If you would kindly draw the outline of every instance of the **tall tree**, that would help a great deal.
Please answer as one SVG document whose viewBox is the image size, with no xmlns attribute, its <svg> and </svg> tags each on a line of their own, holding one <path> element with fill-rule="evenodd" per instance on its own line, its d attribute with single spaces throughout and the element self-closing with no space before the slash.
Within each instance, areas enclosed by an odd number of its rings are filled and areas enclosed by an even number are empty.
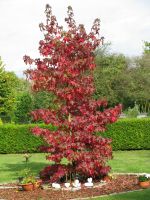
<svg viewBox="0 0 150 200">
<path fill-rule="evenodd" d="M 14 89 L 16 84 L 18 84 L 18 79 L 16 75 L 12 72 L 6 72 L 4 68 L 4 65 L 1 59 L 0 60 L 0 119 L 1 117 L 4 122 L 10 122 L 13 115 L 13 111 L 15 106 L 15 102 Z"/>
<path fill-rule="evenodd" d="M 100 131 L 104 131 L 107 124 L 115 122 L 120 112 L 120 106 L 110 109 L 106 109 L 107 102 L 99 100 L 93 100 L 92 96 L 95 90 L 93 79 L 93 71 L 95 67 L 94 58 L 94 52 L 96 48 L 101 43 L 101 39 L 98 38 L 99 30 L 99 19 L 95 20 L 90 33 L 87 34 L 83 25 L 77 26 L 73 17 L 73 10 L 69 5 L 68 10 L 68 15 L 65 19 L 68 25 L 68 30 L 66 31 L 58 25 L 56 18 L 52 13 L 51 7 L 47 4 L 46 9 L 46 24 L 40 24 L 40 28 L 44 33 L 44 39 L 40 41 L 39 51 L 43 58 L 39 59 L 32 59 L 28 56 L 23 57 L 26 64 L 30 64 L 34 63 L 36 65 L 36 69 L 30 69 L 26 72 L 28 76 L 32 81 L 34 91 L 38 91 L 42 90 L 46 91 L 53 92 L 56 97 L 55 102 L 57 105 L 57 109 L 41 109 L 33 111 L 32 114 L 35 120 L 43 120 L 46 124 L 50 124 L 57 126 L 57 130 L 51 131 L 47 129 L 43 129 L 38 127 L 33 128 L 32 132 L 43 137 L 49 145 L 43 147 L 43 150 L 50 153 L 46 158 L 51 161 L 55 161 L 55 164 L 44 169 L 50 173 L 51 173 L 51 181 L 56 181 L 65 176 L 71 178 L 78 174 L 85 177 L 90 176 L 95 177 L 109 172 L 110 167 L 106 165 L 106 161 L 112 157 L 112 151 L 110 146 L 111 140 L 100 136 L 97 136 L 93 133 Z M 68 160 L 68 164 L 64 166 L 61 162 L 64 157 Z M 98 111 L 99 107 L 103 108 L 103 111 Z"/>
<path fill-rule="evenodd" d="M 33 107 L 34 109 L 47 108 L 51 108 L 55 109 L 56 105 L 53 103 L 55 98 L 55 97 L 52 93 L 44 91 L 41 91 L 37 92 L 32 92 L 33 103 Z"/>
<path fill-rule="evenodd" d="M 127 98 L 129 98 L 129 90 L 130 92 L 129 85 L 130 79 L 127 61 L 124 55 L 120 54 L 113 54 L 108 52 L 104 52 L 98 51 L 96 55 L 96 67 L 94 71 L 94 78 L 96 89 L 94 96 L 97 99 L 101 98 L 109 100 L 108 101 L 109 105 L 113 106 L 118 103 L 120 102 L 125 105 Z"/>
<path fill-rule="evenodd" d="M 148 92 L 150 87 L 150 50 L 150 43 L 148 42 L 144 42 L 144 48 L 143 55 L 139 57 L 136 59 L 136 63 L 137 67 L 132 69 L 131 72 L 131 74 L 134 86 L 134 91 L 132 92 L 132 96 L 134 100 L 138 103 L 141 112 L 150 112 L 150 93 Z"/>
<path fill-rule="evenodd" d="M 33 107 L 33 101 L 31 96 L 30 93 L 28 93 L 24 92 L 23 94 L 18 97 L 18 100 L 16 104 L 15 115 L 15 119 L 14 117 L 15 123 L 24 124 L 31 122 L 31 118 L 30 113 L 32 111 Z"/>
<path fill-rule="evenodd" d="M 144 54 L 150 54 L 150 42 L 146 41 L 144 43 Z"/>
</svg>

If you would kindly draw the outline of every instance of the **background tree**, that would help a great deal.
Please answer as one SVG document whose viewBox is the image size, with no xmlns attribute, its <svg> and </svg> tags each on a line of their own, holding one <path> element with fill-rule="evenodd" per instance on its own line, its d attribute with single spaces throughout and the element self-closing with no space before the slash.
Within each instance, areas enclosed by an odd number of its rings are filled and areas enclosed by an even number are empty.
<svg viewBox="0 0 150 200">
<path fill-rule="evenodd" d="M 21 124 L 25 124 L 31 122 L 31 117 L 30 113 L 33 108 L 33 101 L 31 96 L 30 93 L 23 93 L 22 95 L 18 97 L 18 100 L 16 105 L 15 116 L 15 123 Z"/>
<path fill-rule="evenodd" d="M 43 150 L 50 153 L 47 157 L 48 160 L 53 161 L 55 164 L 46 168 L 42 173 L 44 176 L 47 171 L 51 177 L 51 181 L 56 181 L 66 177 L 72 179 L 77 173 L 85 178 L 91 176 L 95 178 L 97 176 L 107 174 L 110 168 L 105 162 L 112 157 L 112 150 L 110 145 L 111 141 L 110 139 L 95 135 L 94 133 L 100 131 L 104 131 L 107 124 L 115 122 L 120 112 L 120 106 L 110 109 L 106 109 L 106 101 L 95 100 L 91 99 L 95 89 L 94 84 L 93 71 L 95 67 L 94 58 L 94 52 L 101 41 L 98 37 L 99 31 L 99 21 L 97 18 L 94 22 L 91 32 L 87 34 L 83 25 L 77 26 L 73 18 L 73 12 L 70 6 L 68 8 L 68 16 L 65 20 L 68 25 L 68 30 L 64 31 L 58 24 L 55 16 L 52 13 L 51 8 L 48 4 L 46 7 L 46 25 L 40 23 L 40 28 L 44 33 L 44 39 L 40 41 L 39 51 L 43 58 L 34 60 L 27 56 L 23 56 L 26 63 L 30 64 L 34 63 L 36 65 L 36 69 L 29 69 L 26 73 L 28 78 L 32 80 L 33 91 L 43 91 L 52 92 L 55 96 L 54 103 L 57 104 L 56 109 L 39 109 L 32 112 L 32 114 L 35 120 L 42 120 L 47 124 L 51 124 L 58 128 L 54 130 L 44 129 L 37 127 L 33 128 L 32 132 L 43 137 L 49 146 L 43 146 Z M 68 165 L 63 165 L 61 161 L 65 157 L 68 161 Z M 100 106 L 103 111 L 97 111 Z"/>
<path fill-rule="evenodd" d="M 33 104 L 33 109 L 47 108 L 51 108 L 55 109 L 55 105 L 56 106 L 53 102 L 54 102 L 55 97 L 52 93 L 44 91 L 41 91 L 37 92 L 32 92 Z"/>
<path fill-rule="evenodd" d="M 150 52 L 150 42 L 146 41 L 144 43 L 144 54 L 149 54 Z"/>
<path fill-rule="evenodd" d="M 96 91 L 93 98 L 104 98 L 108 99 L 108 103 L 112 106 L 119 102 L 123 104 L 123 109 L 127 109 L 129 107 L 134 107 L 136 101 L 138 103 L 141 112 L 147 112 L 150 107 L 150 97 L 148 92 L 150 85 L 149 79 L 150 71 L 150 62 L 149 43 L 145 41 L 144 51 L 142 56 L 138 57 L 128 58 L 121 54 L 114 54 L 109 52 L 108 48 L 111 44 L 106 44 L 103 49 L 99 48 L 96 52 L 96 63 L 97 65 L 94 74 L 95 81 L 96 87 Z"/>
<path fill-rule="evenodd" d="M 127 60 L 125 56 L 121 54 L 114 54 L 107 52 L 106 54 L 104 51 L 102 55 L 100 50 L 97 54 L 96 57 L 96 68 L 94 72 L 94 79 L 96 87 L 96 91 L 94 95 L 94 98 L 98 99 L 99 98 L 107 99 L 110 106 L 114 106 L 116 104 L 120 102 L 121 103 L 126 107 L 131 103 L 130 100 L 130 90 L 131 84 L 130 86 L 131 79 L 129 73 Z"/>
<path fill-rule="evenodd" d="M 133 98 L 137 103 L 139 105 L 141 113 L 142 112 L 150 112 L 150 93 L 148 92 L 150 87 L 150 50 L 150 43 L 148 42 L 144 42 L 144 50 L 143 55 L 137 58 L 136 59 L 136 67 L 131 70 L 131 75 L 133 80 L 134 86 L 134 90 L 132 93 Z"/>
<path fill-rule="evenodd" d="M 33 109 L 47 108 L 51 108 L 49 107 L 55 108 L 55 105 L 52 103 L 54 98 L 54 95 L 45 91 L 33 92 L 30 90 L 31 84 L 29 81 L 22 78 L 19 78 L 18 80 L 18 84 L 16 85 L 14 90 L 15 104 L 13 121 L 16 123 L 22 124 L 31 122 L 32 120 L 31 116 L 30 114 Z"/>
<path fill-rule="evenodd" d="M 0 118 L 2 118 L 3 122 L 10 122 L 14 115 L 13 110 L 14 112 L 15 104 L 15 94 L 14 96 L 15 90 L 15 86 L 18 85 L 18 79 L 16 75 L 12 72 L 6 72 L 4 68 L 4 65 L 1 59 L 0 60 Z"/>
</svg>

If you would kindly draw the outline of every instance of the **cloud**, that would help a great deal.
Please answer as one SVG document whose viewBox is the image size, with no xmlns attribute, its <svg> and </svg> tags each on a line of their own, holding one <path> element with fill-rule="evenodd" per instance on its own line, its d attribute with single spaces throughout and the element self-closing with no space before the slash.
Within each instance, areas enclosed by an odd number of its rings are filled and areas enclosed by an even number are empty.
<svg viewBox="0 0 150 200">
<path fill-rule="evenodd" d="M 6 69 L 14 71 L 20 75 L 21 71 L 27 68 L 22 59 L 23 55 L 27 54 L 33 57 L 38 57 L 38 41 L 42 38 L 42 34 L 39 30 L 38 25 L 41 21 L 44 21 L 44 13 L 45 5 L 47 2 L 53 7 L 53 12 L 56 16 L 60 24 L 64 25 L 64 19 L 66 15 L 67 7 L 69 4 L 73 7 L 77 23 L 81 23 L 85 24 L 85 27 L 89 30 L 95 18 L 101 18 L 101 33 L 106 39 L 106 41 L 112 41 L 112 51 L 117 52 L 123 53 L 131 56 L 134 55 L 140 55 L 142 52 L 142 42 L 145 40 L 149 40 L 150 30 L 150 16 L 149 12 L 150 6 L 150 1 L 146 0 L 111 0 L 113 1 L 107 0 L 88 0 L 84 1 L 78 0 L 43 0 L 39 1 L 35 0 L 29 1 L 31 0 L 11 0 L 13 1 L 5 0 L 0 0 L 0 25 L 1 29 L 0 34 L 0 55 L 4 61 L 6 65 Z"/>
</svg>

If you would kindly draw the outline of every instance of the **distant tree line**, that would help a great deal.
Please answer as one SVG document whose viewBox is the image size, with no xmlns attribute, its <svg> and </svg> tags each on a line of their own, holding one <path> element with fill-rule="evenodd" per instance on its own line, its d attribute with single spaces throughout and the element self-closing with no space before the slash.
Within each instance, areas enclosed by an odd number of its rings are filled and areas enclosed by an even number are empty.
<svg viewBox="0 0 150 200">
<path fill-rule="evenodd" d="M 95 98 L 105 98 L 108 100 L 110 107 L 118 103 L 122 103 L 124 110 L 130 107 L 134 107 L 135 103 L 138 105 L 141 112 L 148 112 L 150 109 L 150 95 L 149 91 L 150 85 L 150 43 L 146 42 L 144 44 L 144 49 L 143 53 L 140 57 L 136 57 L 130 58 L 126 57 L 122 54 L 114 54 L 107 52 L 109 45 L 108 43 L 102 50 L 98 49 L 96 53 L 96 61 L 97 67 L 95 71 L 95 81 L 96 87 Z"/>
<path fill-rule="evenodd" d="M 144 44 L 143 54 L 139 57 L 128 58 L 122 54 L 118 54 L 110 53 L 109 48 L 112 46 L 109 44 L 105 44 L 95 52 L 96 56 L 96 64 L 97 66 L 94 72 L 96 90 L 93 98 L 100 99 L 98 98 L 103 98 L 108 100 L 108 104 L 110 107 L 122 102 L 124 111 L 130 107 L 133 108 L 137 104 L 140 112 L 150 112 L 150 95 L 149 91 L 150 85 L 150 43 L 146 41 Z M 52 94 L 42 91 L 37 93 L 33 93 L 31 89 L 31 83 L 27 80 L 17 77 L 14 72 L 10 72 L 6 71 L 2 60 L 0 57 L 0 118 L 3 123 L 10 122 L 19 124 L 32 122 L 30 112 L 35 109 L 43 108 L 56 107 L 52 103 L 52 98 L 56 98 Z"/>
</svg>

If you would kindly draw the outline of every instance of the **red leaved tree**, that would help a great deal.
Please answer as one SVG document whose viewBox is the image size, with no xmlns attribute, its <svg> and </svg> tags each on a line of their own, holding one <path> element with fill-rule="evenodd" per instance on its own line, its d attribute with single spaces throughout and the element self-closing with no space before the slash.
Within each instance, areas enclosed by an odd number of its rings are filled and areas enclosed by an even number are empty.
<svg viewBox="0 0 150 200">
<path fill-rule="evenodd" d="M 43 120 L 47 124 L 51 124 L 58 128 L 54 131 L 37 127 L 32 129 L 33 134 L 40 136 L 42 136 L 48 145 L 43 147 L 42 150 L 50 153 L 46 158 L 51 161 L 55 161 L 53 165 L 45 168 L 42 172 L 43 177 L 49 174 L 51 181 L 59 181 L 62 177 L 71 178 L 77 174 L 86 177 L 96 177 L 109 172 L 110 167 L 106 165 L 107 160 L 112 157 L 111 140 L 97 135 L 94 133 L 105 131 L 107 124 L 112 123 L 116 121 L 120 112 L 121 108 L 119 105 L 114 108 L 106 108 L 108 102 L 99 100 L 93 100 L 92 96 L 95 90 L 93 78 L 93 71 L 95 67 L 94 56 L 95 49 L 102 43 L 102 39 L 99 39 L 99 29 L 100 23 L 99 18 L 95 20 L 90 33 L 86 33 L 84 26 L 82 25 L 77 26 L 73 17 L 73 12 L 70 6 L 68 8 L 68 17 L 64 19 L 68 25 L 67 31 L 58 25 L 56 18 L 52 13 L 50 5 L 46 5 L 46 24 L 41 23 L 40 28 L 44 35 L 44 39 L 39 42 L 40 46 L 39 47 L 41 58 L 36 59 L 32 59 L 28 56 L 24 56 L 24 60 L 26 64 L 35 64 L 36 68 L 27 70 L 26 73 L 28 77 L 32 82 L 32 87 L 34 91 L 38 91 L 42 90 L 52 92 L 56 97 L 54 101 L 58 108 L 54 109 L 41 109 L 33 111 L 32 113 L 34 120 Z M 62 164 L 62 159 L 67 158 L 67 164 Z"/>
</svg>

